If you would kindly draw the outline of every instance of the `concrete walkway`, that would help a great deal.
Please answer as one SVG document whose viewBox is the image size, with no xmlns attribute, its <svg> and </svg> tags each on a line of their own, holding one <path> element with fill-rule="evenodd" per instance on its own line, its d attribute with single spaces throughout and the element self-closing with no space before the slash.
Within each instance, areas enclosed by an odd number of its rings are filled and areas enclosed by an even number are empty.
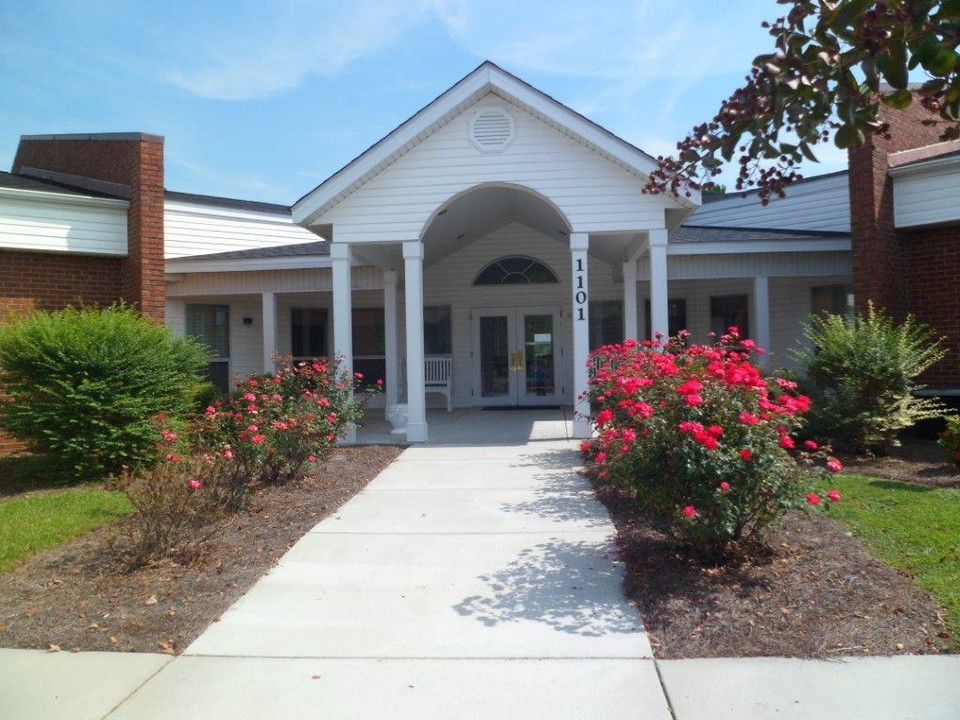
<svg viewBox="0 0 960 720">
<path fill-rule="evenodd" d="M 638 615 L 621 597 L 622 567 L 613 559 L 609 518 L 574 471 L 575 444 L 565 440 L 512 445 L 430 446 L 410 448 L 340 512 L 317 525 L 272 570 L 179 657 L 93 653 L 72 654 L 0 650 L 0 719 L 45 719 L 375 718 L 492 718 L 629 718 L 689 720 L 843 718 L 953 720 L 960 718 L 960 657 L 870 658 L 831 663 L 777 659 L 654 661 Z"/>
</svg>

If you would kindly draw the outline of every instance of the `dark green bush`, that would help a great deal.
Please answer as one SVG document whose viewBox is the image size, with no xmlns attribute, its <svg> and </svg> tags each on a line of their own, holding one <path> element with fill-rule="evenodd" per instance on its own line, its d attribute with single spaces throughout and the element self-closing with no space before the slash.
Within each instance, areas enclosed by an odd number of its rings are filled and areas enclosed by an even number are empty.
<svg viewBox="0 0 960 720">
<path fill-rule="evenodd" d="M 811 346 L 792 353 L 804 371 L 804 389 L 813 399 L 813 408 L 808 419 L 808 433 L 846 444 L 856 452 L 885 452 L 889 447 L 898 445 L 897 433 L 922 420 L 940 417 L 946 408 L 936 399 L 917 397 L 915 393 L 924 387 L 914 380 L 927 369 L 944 357 L 940 339 L 931 329 L 909 316 L 899 325 L 870 304 L 867 313 L 851 318 L 841 315 L 815 315 L 804 329 Z"/>
<path fill-rule="evenodd" d="M 191 411 L 206 353 L 202 345 L 191 339 L 174 337 L 166 328 L 143 319 L 133 308 L 120 305 L 103 310 L 84 308 L 49 312 L 39 311 L 25 317 L 13 319 L 0 329 L 0 368 L 6 399 L 0 411 L 0 424 L 18 439 L 74 470 L 79 479 L 97 479 L 151 459 L 155 452 L 155 428 L 151 420 L 160 412 L 176 417 Z"/>
</svg>

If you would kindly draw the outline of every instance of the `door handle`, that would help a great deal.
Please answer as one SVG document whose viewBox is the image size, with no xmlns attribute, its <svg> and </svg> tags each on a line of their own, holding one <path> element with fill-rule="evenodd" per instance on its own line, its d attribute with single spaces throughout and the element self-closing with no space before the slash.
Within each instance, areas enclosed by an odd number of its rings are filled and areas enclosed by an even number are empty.
<svg viewBox="0 0 960 720">
<path fill-rule="evenodd" d="M 509 362 L 510 371 L 515 372 L 519 372 L 524 370 L 524 352 L 521 350 L 517 350 L 510 353 Z"/>
</svg>

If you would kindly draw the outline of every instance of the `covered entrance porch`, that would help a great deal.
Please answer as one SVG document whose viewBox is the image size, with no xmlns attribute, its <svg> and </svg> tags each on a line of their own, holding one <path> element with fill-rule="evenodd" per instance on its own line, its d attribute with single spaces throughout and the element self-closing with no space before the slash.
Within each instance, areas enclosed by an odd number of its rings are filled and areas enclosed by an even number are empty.
<svg viewBox="0 0 960 720">
<path fill-rule="evenodd" d="M 566 440 L 573 438 L 573 408 L 568 406 L 557 406 L 547 409 L 541 408 L 511 409 L 454 408 L 450 413 L 444 408 L 429 408 L 426 412 L 426 419 L 431 429 L 428 443 L 432 445 L 457 444 L 479 444 L 522 445 L 531 441 Z M 357 433 L 356 442 L 360 444 L 407 444 L 406 433 L 396 431 L 392 425 L 384 419 L 383 411 L 369 408 Z"/>
</svg>

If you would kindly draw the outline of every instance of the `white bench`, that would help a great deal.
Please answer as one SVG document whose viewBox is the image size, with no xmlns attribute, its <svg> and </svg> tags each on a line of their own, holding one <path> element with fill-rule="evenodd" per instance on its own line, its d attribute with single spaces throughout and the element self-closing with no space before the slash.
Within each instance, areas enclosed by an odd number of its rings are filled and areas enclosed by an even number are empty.
<svg viewBox="0 0 960 720">
<path fill-rule="evenodd" d="M 437 356 L 435 357 L 425 357 L 424 362 L 424 380 L 425 392 L 437 392 L 446 396 L 448 412 L 452 411 L 452 357 Z"/>
</svg>

